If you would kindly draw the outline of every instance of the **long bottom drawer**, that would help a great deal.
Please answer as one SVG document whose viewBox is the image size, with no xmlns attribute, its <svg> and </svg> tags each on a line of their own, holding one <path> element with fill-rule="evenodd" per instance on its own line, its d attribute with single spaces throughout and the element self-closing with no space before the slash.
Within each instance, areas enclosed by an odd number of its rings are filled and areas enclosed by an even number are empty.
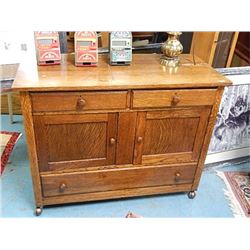
<svg viewBox="0 0 250 250">
<path fill-rule="evenodd" d="M 80 172 L 65 173 L 59 174 L 43 175 L 41 176 L 43 189 L 43 196 L 46 197 L 62 195 L 84 193 L 118 190 L 137 188 L 170 185 L 185 184 L 192 183 L 194 178 L 196 168 L 196 164 L 187 164 L 186 165 L 160 166 L 154 167 L 150 166 L 148 167 L 137 167 L 121 169 L 114 169 L 98 171 Z"/>
</svg>

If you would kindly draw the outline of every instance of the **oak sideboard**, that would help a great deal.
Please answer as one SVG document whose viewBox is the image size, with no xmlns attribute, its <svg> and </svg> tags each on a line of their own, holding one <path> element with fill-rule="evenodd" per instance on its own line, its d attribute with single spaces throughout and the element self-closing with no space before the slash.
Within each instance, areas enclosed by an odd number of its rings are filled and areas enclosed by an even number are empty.
<svg viewBox="0 0 250 250">
<path fill-rule="evenodd" d="M 20 91 L 22 110 L 24 121 L 36 207 L 35 211 L 36 215 L 41 214 L 43 207 L 47 205 L 110 199 L 126 197 L 182 192 L 187 192 L 189 198 L 194 198 L 200 179 L 211 136 L 224 87 L 231 84 L 229 80 L 198 58 L 193 62 L 191 55 L 181 55 L 181 63 L 179 67 L 171 68 L 160 65 L 160 55 L 154 54 L 134 54 L 131 66 L 109 66 L 107 55 L 99 55 L 98 67 L 75 67 L 73 55 L 63 55 L 61 65 L 37 66 L 36 61 L 20 65 L 12 89 Z"/>
</svg>

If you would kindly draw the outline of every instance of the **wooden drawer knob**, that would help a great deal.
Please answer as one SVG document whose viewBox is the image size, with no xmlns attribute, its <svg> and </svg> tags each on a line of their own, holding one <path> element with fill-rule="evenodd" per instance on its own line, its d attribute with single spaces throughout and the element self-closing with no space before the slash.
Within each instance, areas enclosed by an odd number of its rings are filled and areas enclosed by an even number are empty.
<svg viewBox="0 0 250 250">
<path fill-rule="evenodd" d="M 138 143 L 141 143 L 143 139 L 142 137 L 138 137 L 137 140 Z"/>
<path fill-rule="evenodd" d="M 179 96 L 176 94 L 175 94 L 172 99 L 172 105 L 177 105 L 180 101 L 180 96 Z"/>
<path fill-rule="evenodd" d="M 78 97 L 77 103 L 77 107 L 78 109 L 82 109 L 86 104 L 86 102 L 81 96 L 79 99 Z"/>
<path fill-rule="evenodd" d="M 110 144 L 113 145 L 116 143 L 116 139 L 114 138 L 110 138 Z"/>
<path fill-rule="evenodd" d="M 62 183 L 59 187 L 59 191 L 62 192 L 64 192 L 67 187 L 65 183 Z"/>
<path fill-rule="evenodd" d="M 181 176 L 182 175 L 178 172 L 176 172 L 175 175 L 175 181 L 179 181 Z"/>
</svg>

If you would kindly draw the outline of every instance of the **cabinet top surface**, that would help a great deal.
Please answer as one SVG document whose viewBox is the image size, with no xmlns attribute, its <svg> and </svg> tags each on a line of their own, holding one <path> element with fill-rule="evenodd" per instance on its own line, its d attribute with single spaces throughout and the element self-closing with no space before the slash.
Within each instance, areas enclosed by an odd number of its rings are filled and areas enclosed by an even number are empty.
<svg viewBox="0 0 250 250">
<path fill-rule="evenodd" d="M 18 91 L 52 91 L 75 90 L 108 90 L 131 89 L 181 88 L 210 87 L 225 86 L 231 84 L 231 81 L 222 75 L 198 58 L 196 58 L 196 65 L 193 64 L 192 55 L 184 54 L 180 55 L 181 61 L 181 65 L 175 68 L 171 68 L 160 65 L 160 54 L 133 54 L 133 60 L 131 66 L 110 66 L 108 62 L 108 55 L 99 55 L 98 67 L 75 67 L 73 54 L 63 55 L 61 65 L 38 66 L 35 60 L 28 63 L 24 63 L 20 65 L 14 82 L 12 88 Z"/>
</svg>

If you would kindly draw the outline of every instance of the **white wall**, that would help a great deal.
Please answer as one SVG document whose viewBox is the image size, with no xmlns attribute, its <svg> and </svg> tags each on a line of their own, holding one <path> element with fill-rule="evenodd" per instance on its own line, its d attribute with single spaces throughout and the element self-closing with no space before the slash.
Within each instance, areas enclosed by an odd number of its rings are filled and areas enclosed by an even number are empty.
<svg viewBox="0 0 250 250">
<path fill-rule="evenodd" d="M 7 64 L 18 63 L 35 58 L 34 32 L 32 31 L 0 31 L 0 64 Z"/>
</svg>

